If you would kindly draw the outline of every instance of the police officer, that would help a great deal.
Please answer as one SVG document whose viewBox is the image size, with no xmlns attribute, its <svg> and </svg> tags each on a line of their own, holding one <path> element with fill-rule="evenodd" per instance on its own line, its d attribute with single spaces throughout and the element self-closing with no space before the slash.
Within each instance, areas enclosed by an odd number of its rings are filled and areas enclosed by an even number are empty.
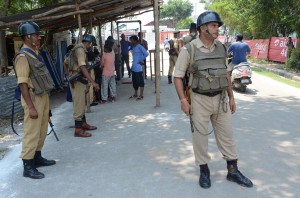
<svg viewBox="0 0 300 198">
<path fill-rule="evenodd" d="M 180 31 L 175 31 L 174 34 L 174 38 L 170 40 L 169 41 L 170 46 L 169 53 L 169 64 L 168 79 L 168 83 L 171 84 L 172 84 L 172 77 L 174 69 L 175 63 L 176 63 L 179 52 L 179 40 L 178 38 Z"/>
<path fill-rule="evenodd" d="M 92 35 L 86 33 L 83 38 L 82 43 L 77 44 L 72 50 L 69 57 L 64 61 L 67 66 L 69 71 L 69 78 L 81 72 L 82 76 L 78 80 L 71 84 L 71 91 L 73 99 L 73 111 L 74 109 L 73 117 L 75 121 L 75 128 L 74 137 L 89 137 L 93 134 L 86 132 L 86 130 L 95 130 L 98 128 L 95 126 L 91 126 L 86 122 L 85 109 L 86 99 L 85 94 L 88 82 L 88 81 L 92 84 L 96 91 L 99 91 L 99 85 L 92 79 L 90 74 L 86 67 L 87 63 L 87 58 L 86 54 L 88 50 L 92 47 L 94 39 Z"/>
<path fill-rule="evenodd" d="M 49 166 L 57 163 L 53 160 L 48 160 L 42 157 L 41 153 L 47 133 L 49 116 L 49 93 L 53 88 L 53 82 L 49 73 L 38 51 L 40 47 L 40 41 L 41 39 L 39 26 L 35 23 L 30 21 L 20 23 L 18 28 L 18 32 L 22 39 L 23 45 L 19 53 L 15 56 L 14 67 L 17 78 L 17 82 L 21 91 L 21 103 L 24 110 L 24 134 L 22 142 L 22 146 L 21 159 L 22 157 L 24 167 L 23 176 L 35 179 L 40 179 L 45 177 L 43 173 L 39 172 L 36 168 L 42 166 Z"/>
<path fill-rule="evenodd" d="M 189 28 L 190 34 L 182 38 L 183 44 L 184 45 L 185 45 L 191 41 L 197 38 L 197 32 L 196 23 L 191 23 L 190 26 L 190 30 Z"/>
<path fill-rule="evenodd" d="M 210 175 L 210 171 L 207 164 L 210 159 L 208 152 L 208 124 L 211 120 L 215 134 L 216 141 L 219 149 L 227 163 L 228 174 L 227 175 L 227 180 L 234 182 L 246 187 L 253 187 L 252 182 L 239 171 L 237 165 L 237 161 L 238 157 L 232 131 L 232 127 L 231 114 L 235 112 L 236 108 L 230 78 L 230 70 L 226 68 L 226 50 L 219 41 L 215 40 L 218 36 L 218 29 L 223 23 L 217 13 L 213 11 L 206 11 L 199 15 L 197 22 L 197 29 L 199 33 L 199 37 L 183 47 L 180 52 L 175 68 L 174 81 L 175 85 L 180 101 L 182 111 L 187 115 L 192 114 L 192 118 L 194 130 L 192 134 L 193 146 L 196 163 L 200 166 L 200 174 L 199 183 L 202 188 L 208 188 L 211 186 Z M 182 79 L 188 69 L 190 76 L 190 93 L 191 103 L 190 105 L 184 92 Z"/>
</svg>

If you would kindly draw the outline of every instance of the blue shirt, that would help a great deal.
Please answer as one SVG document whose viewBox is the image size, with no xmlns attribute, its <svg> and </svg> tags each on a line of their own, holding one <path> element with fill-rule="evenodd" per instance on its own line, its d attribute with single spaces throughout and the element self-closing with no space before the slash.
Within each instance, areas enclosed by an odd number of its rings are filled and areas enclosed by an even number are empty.
<svg viewBox="0 0 300 198">
<path fill-rule="evenodd" d="M 228 50 L 228 53 L 232 53 L 233 57 L 232 58 L 232 64 L 234 64 L 236 65 L 242 62 L 247 62 L 246 56 L 248 52 L 249 53 L 250 53 L 250 49 L 247 43 L 241 42 L 242 41 L 239 41 L 232 43 Z"/>
<path fill-rule="evenodd" d="M 126 40 L 122 40 L 120 41 L 121 49 L 121 54 L 124 55 L 128 55 L 129 54 L 129 50 L 131 47 L 131 42 L 130 42 Z"/>
<path fill-rule="evenodd" d="M 144 61 L 149 54 L 143 46 L 139 44 L 135 45 L 137 46 L 133 46 L 132 51 L 133 60 L 132 63 L 132 68 L 131 68 L 133 72 L 142 72 L 143 70 L 143 66 L 138 63 L 140 62 L 144 62 Z"/>
</svg>

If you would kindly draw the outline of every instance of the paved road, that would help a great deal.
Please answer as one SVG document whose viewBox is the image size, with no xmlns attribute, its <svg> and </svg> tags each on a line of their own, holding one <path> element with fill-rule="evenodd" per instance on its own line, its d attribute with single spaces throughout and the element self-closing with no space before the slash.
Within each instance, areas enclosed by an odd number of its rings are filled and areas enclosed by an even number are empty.
<svg viewBox="0 0 300 198">
<path fill-rule="evenodd" d="M 17 145 L 0 162 L 0 198 L 88 198 L 92 197 L 103 198 L 196 198 L 200 197 L 215 198 L 225 198 L 229 197 L 240 198 L 277 198 L 281 197 L 296 198 L 300 193 L 300 131 L 299 127 L 300 109 L 300 94 L 299 89 L 290 87 L 258 75 L 254 74 L 253 79 L 253 84 L 249 86 L 246 93 L 235 93 L 238 110 L 234 115 L 235 136 L 240 157 L 239 164 L 241 171 L 246 175 L 251 178 L 255 185 L 251 190 L 226 181 L 226 165 L 215 144 L 214 136 L 210 135 L 209 148 L 212 158 L 210 163 L 212 187 L 207 190 L 200 188 L 198 184 L 199 168 L 195 165 L 191 141 L 191 135 L 188 118 L 181 113 L 175 90 L 172 85 L 168 85 L 166 77 L 162 77 L 161 90 L 161 107 L 155 108 L 154 82 L 148 81 L 145 88 L 145 97 L 143 101 L 135 101 L 127 99 L 132 93 L 132 88 L 130 84 L 122 84 L 118 86 L 119 97 L 116 102 L 92 107 L 92 112 L 87 115 L 88 121 L 100 128 L 94 132 L 90 139 L 74 138 L 72 126 L 72 104 L 65 102 L 53 110 L 55 129 L 61 139 L 58 143 L 53 136 L 48 136 L 43 152 L 44 156 L 57 161 L 56 166 L 39 168 L 47 177 L 41 180 L 34 180 L 22 177 L 22 164 L 19 158 L 21 146 Z"/>
</svg>

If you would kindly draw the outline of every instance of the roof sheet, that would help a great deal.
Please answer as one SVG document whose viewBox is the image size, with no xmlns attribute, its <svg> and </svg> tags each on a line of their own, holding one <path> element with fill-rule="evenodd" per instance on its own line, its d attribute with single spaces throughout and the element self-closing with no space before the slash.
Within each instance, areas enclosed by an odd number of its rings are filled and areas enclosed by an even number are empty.
<svg viewBox="0 0 300 198">
<path fill-rule="evenodd" d="M 103 24 L 107 22 L 114 21 L 130 16 L 133 16 L 145 12 L 153 10 L 154 2 L 153 0 L 81 0 L 79 4 L 76 5 L 76 0 L 68 0 L 68 1 L 50 6 L 25 12 L 20 14 L 0 18 L 0 28 L 16 28 L 20 22 L 25 21 L 31 20 L 37 22 L 42 29 L 50 29 L 53 31 L 58 32 L 63 31 L 68 29 L 72 29 L 79 28 L 78 17 L 80 13 L 81 23 L 82 27 L 88 27 Z M 163 4 L 163 0 L 159 0 L 159 5 Z"/>
</svg>

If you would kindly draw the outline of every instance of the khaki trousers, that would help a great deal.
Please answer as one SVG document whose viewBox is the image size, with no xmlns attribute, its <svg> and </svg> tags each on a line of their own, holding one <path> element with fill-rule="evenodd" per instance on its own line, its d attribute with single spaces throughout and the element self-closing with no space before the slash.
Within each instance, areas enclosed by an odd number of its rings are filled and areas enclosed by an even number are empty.
<svg viewBox="0 0 300 198">
<path fill-rule="evenodd" d="M 93 83 L 89 83 L 89 94 L 88 92 L 89 96 L 89 102 L 90 104 L 94 102 L 94 97 L 95 99 L 94 94 L 94 88 L 92 84 Z M 91 77 L 94 81 L 95 79 L 95 73 L 93 68 L 90 72 Z"/>
<path fill-rule="evenodd" d="M 176 56 L 169 56 L 169 67 L 168 76 L 172 76 L 173 74 L 174 68 L 178 57 Z"/>
<path fill-rule="evenodd" d="M 22 104 L 24 111 L 24 134 L 22 142 L 22 147 L 21 158 L 24 159 L 33 159 L 36 151 L 41 151 L 43 147 L 45 139 L 47 134 L 49 117 L 49 110 L 50 106 L 49 101 L 49 95 L 46 93 L 39 95 L 34 95 L 31 91 L 31 99 L 38 114 L 38 118 L 36 119 L 31 119 L 29 116 L 29 109 L 22 96 L 21 103 Z"/>
<path fill-rule="evenodd" d="M 199 165 L 207 164 L 207 162 L 211 159 L 208 153 L 208 135 L 203 135 L 208 133 L 208 125 L 211 120 L 214 131 L 216 142 L 219 150 L 222 154 L 225 160 L 232 160 L 238 158 L 236 150 L 236 146 L 234 141 L 232 129 L 232 118 L 228 100 L 227 92 L 225 92 L 226 97 L 224 101 L 225 101 L 224 108 L 227 107 L 227 112 L 223 112 L 222 101 L 219 105 L 221 94 L 211 97 L 194 93 L 192 91 L 192 117 L 194 124 L 195 131 L 192 135 L 192 139 L 195 158 L 196 164 Z"/>
<path fill-rule="evenodd" d="M 85 113 L 85 99 L 86 101 L 85 95 L 87 87 L 88 86 L 80 82 L 76 81 L 74 84 L 74 89 L 71 85 L 70 87 L 72 95 L 73 103 L 73 117 L 75 121 L 82 121 L 83 116 Z"/>
</svg>

